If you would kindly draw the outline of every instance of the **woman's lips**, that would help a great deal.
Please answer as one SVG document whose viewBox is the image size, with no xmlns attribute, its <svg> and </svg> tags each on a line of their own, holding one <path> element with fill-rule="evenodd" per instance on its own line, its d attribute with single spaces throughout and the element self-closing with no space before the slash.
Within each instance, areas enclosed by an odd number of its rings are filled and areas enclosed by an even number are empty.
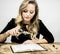
<svg viewBox="0 0 60 54">
<path fill-rule="evenodd" d="M 28 19 L 31 17 L 24 17 Z"/>
</svg>

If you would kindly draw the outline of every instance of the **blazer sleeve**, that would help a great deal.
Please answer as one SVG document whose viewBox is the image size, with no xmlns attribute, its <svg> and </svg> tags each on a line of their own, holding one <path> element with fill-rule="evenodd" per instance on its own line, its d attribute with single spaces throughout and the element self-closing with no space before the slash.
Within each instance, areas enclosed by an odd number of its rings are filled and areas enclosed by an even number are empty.
<svg viewBox="0 0 60 54">
<path fill-rule="evenodd" d="M 13 17 L 8 23 L 6 26 L 0 33 L 1 34 L 7 31 L 8 30 L 9 30 L 15 27 L 15 21 L 14 23 L 15 19 Z"/>
<path fill-rule="evenodd" d="M 54 38 L 52 34 L 43 23 L 40 19 L 40 24 L 39 22 L 40 28 L 40 33 L 44 36 L 42 37 L 48 41 L 48 43 L 53 43 L 54 42 Z"/>
</svg>

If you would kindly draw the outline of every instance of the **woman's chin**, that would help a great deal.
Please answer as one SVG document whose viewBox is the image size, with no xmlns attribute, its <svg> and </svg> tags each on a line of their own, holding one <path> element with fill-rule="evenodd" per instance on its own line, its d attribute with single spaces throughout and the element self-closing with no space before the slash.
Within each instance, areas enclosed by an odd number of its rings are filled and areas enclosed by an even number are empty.
<svg viewBox="0 0 60 54">
<path fill-rule="evenodd" d="M 31 20 L 29 19 L 24 19 L 24 21 L 28 21 L 27 22 Z"/>
</svg>

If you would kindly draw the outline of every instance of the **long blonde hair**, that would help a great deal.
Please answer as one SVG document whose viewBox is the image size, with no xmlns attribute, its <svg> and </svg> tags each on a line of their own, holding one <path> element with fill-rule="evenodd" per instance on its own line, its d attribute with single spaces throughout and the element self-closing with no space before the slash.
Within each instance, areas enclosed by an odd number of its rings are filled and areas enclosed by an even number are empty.
<svg viewBox="0 0 60 54">
<path fill-rule="evenodd" d="M 19 8 L 19 12 L 17 17 L 16 18 L 15 22 L 20 30 L 21 26 L 21 24 L 19 24 L 23 21 L 22 14 L 22 10 L 23 12 L 24 8 L 26 8 L 26 6 L 30 3 L 35 5 L 35 14 L 33 18 L 31 20 L 31 24 L 26 27 L 28 31 L 31 35 L 32 40 L 34 37 L 35 39 L 38 31 L 39 26 L 38 23 L 38 6 L 36 2 L 36 0 L 24 0 L 20 6 Z"/>
</svg>

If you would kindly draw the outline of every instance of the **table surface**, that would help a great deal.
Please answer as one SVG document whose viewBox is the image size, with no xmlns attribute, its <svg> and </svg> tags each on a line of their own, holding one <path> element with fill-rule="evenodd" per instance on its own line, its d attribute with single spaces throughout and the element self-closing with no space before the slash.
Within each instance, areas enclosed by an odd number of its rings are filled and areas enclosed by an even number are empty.
<svg viewBox="0 0 60 54">
<path fill-rule="evenodd" d="M 0 43 L 0 54 L 60 54 L 60 43 L 58 42 L 56 43 L 44 44 L 40 44 L 41 46 L 49 50 L 45 51 L 40 51 L 34 52 L 30 52 L 18 53 L 13 53 L 10 47 L 11 45 L 15 45 L 16 43 L 11 44 L 13 43 L 3 43 L 5 44 Z"/>
</svg>

